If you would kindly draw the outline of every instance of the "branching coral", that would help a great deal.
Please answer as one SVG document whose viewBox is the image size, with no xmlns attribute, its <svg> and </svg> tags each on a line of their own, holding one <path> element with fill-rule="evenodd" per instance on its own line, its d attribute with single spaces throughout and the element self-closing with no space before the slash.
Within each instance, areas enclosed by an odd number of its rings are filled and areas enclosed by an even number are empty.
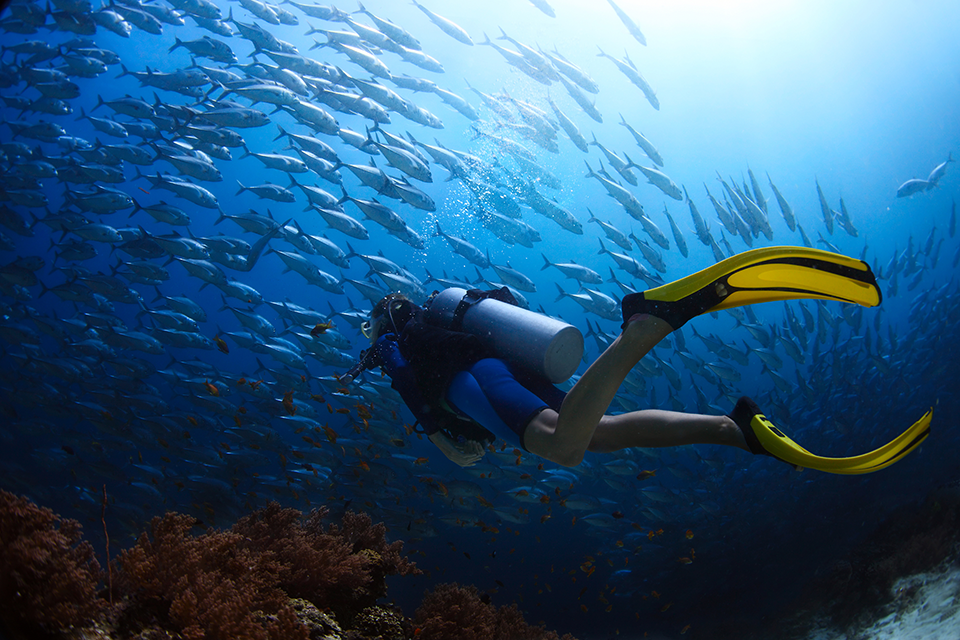
<svg viewBox="0 0 960 640">
<path fill-rule="evenodd" d="M 461 587 L 456 583 L 439 584 L 435 590 L 427 594 L 414 615 L 415 624 L 420 628 L 419 640 L 440 640 L 457 637 L 463 640 L 483 640 L 494 637 L 493 632 L 496 626 L 496 610 L 492 605 L 482 602 L 476 588 L 471 586 Z"/>
<path fill-rule="evenodd" d="M 278 579 L 290 597 L 308 600 L 320 608 L 343 609 L 352 599 L 355 592 L 362 589 L 369 579 L 365 558 L 352 552 L 350 545 L 338 537 L 321 534 L 308 536 L 300 523 L 301 513 L 294 509 L 281 509 L 277 503 L 271 503 L 268 507 L 243 518 L 234 525 L 232 531 L 242 539 L 245 547 L 257 553 L 270 555 L 278 560 L 280 567 Z"/>
<path fill-rule="evenodd" d="M 345 512 L 341 527 L 331 523 L 326 533 L 338 537 L 350 545 L 354 553 L 363 555 L 367 560 L 367 569 L 372 577 L 367 587 L 374 600 L 386 594 L 385 577 L 389 575 L 408 575 L 421 573 L 417 567 L 401 555 L 403 541 L 386 544 L 386 526 L 382 523 L 373 524 L 370 516 L 365 513 Z M 308 520 L 305 527 L 307 531 L 319 532 L 320 522 L 315 511 Z M 370 601 L 367 606 L 374 604 Z"/>
<path fill-rule="evenodd" d="M 296 621 L 296 616 L 286 603 L 288 598 L 279 587 L 280 564 L 271 553 L 258 553 L 246 547 L 244 537 L 237 533 L 216 531 L 193 536 L 190 532 L 196 522 L 192 517 L 168 512 L 163 518 L 154 518 L 151 523 L 151 536 L 143 534 L 134 547 L 122 553 L 119 559 L 121 574 L 120 588 L 128 593 L 134 601 L 133 607 L 156 612 L 161 627 L 168 622 L 186 639 L 224 640 L 241 637 L 262 640 L 273 638 L 307 638 L 306 628 Z M 127 609 L 129 614 L 137 609 Z"/>
<path fill-rule="evenodd" d="M 320 607 L 334 610 L 342 623 L 347 623 L 360 610 L 373 604 L 386 593 L 385 577 L 389 575 L 419 573 L 415 566 L 400 555 L 403 542 L 386 543 L 384 524 L 373 525 L 367 514 L 345 513 L 342 526 L 332 525 L 325 529 L 322 521 L 328 513 L 325 508 L 314 509 L 301 524 L 301 513 L 294 509 L 283 509 L 275 502 L 237 522 L 231 531 L 245 538 L 244 547 L 258 552 L 274 554 L 281 566 L 279 583 L 290 597 L 305 599 Z"/>
<path fill-rule="evenodd" d="M 152 519 L 149 531 L 117 558 L 116 594 L 121 597 L 114 609 L 96 594 L 102 575 L 90 544 L 80 540 L 80 523 L 63 519 L 25 499 L 0 491 L 0 620 L 22 637 L 44 637 L 72 627 L 112 618 L 117 637 L 179 638 L 183 640 L 224 640 L 236 638 L 255 640 L 307 640 L 314 633 L 333 632 L 347 638 L 401 639 L 416 633 L 401 611 L 375 605 L 386 592 L 385 576 L 421 573 L 402 553 L 403 542 L 387 543 L 385 525 L 374 524 L 366 514 L 347 512 L 340 524 L 324 525 L 327 509 L 315 509 L 304 520 L 302 512 L 272 504 L 239 520 L 230 531 L 193 532 L 198 522 L 191 516 L 174 513 Z M 474 588 L 447 584 L 428 594 L 416 614 L 419 640 L 454 638 L 461 640 L 559 640 L 556 633 L 526 624 L 517 606 L 496 608 Z"/>
<path fill-rule="evenodd" d="M 555 632 L 527 624 L 516 605 L 498 608 L 483 599 L 474 586 L 461 587 L 457 583 L 439 584 L 434 591 L 427 594 L 414 616 L 415 623 L 420 630 L 417 640 L 486 640 L 490 638 L 501 640 L 559 640 Z M 575 640 L 568 634 L 563 636 L 563 640 Z"/>
<path fill-rule="evenodd" d="M 272 504 L 239 520 L 230 531 L 208 532 L 198 536 L 190 534 L 195 522 L 192 517 L 170 513 L 151 522 L 152 536 L 142 535 L 136 546 L 120 555 L 121 589 L 132 595 L 140 609 L 154 611 L 160 625 L 170 624 L 186 638 L 283 638 L 306 637 L 306 629 L 301 623 L 290 633 L 280 634 L 280 626 L 289 624 L 294 615 L 288 604 L 289 598 L 302 598 L 323 609 L 333 610 L 341 624 L 349 624 L 357 613 L 386 593 L 385 576 L 418 572 L 415 566 L 400 555 L 402 542 L 386 543 L 384 525 L 373 525 L 367 515 L 347 513 L 342 526 L 322 527 L 326 509 L 314 510 L 303 523 L 301 511 Z"/>
<path fill-rule="evenodd" d="M 102 574 L 91 545 L 81 541 L 81 526 L 77 521 L 62 519 L 49 509 L 39 507 L 28 499 L 0 490 L 0 621 L 26 636 L 39 636 L 44 632 L 88 624 L 106 607 L 106 603 L 97 597 L 96 591 Z"/>
</svg>

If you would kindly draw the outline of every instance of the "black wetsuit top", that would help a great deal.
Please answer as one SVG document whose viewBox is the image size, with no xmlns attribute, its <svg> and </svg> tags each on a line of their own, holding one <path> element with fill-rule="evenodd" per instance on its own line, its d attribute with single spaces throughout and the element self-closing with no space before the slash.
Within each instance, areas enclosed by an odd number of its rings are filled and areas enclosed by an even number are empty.
<svg viewBox="0 0 960 640">
<path fill-rule="evenodd" d="M 422 310 L 418 310 L 415 316 L 407 322 L 398 337 L 394 334 L 385 334 L 376 343 L 377 357 L 391 378 L 391 385 L 401 396 L 428 435 L 443 429 L 457 431 L 462 430 L 463 422 L 443 407 L 443 399 L 449 385 L 456 374 L 467 369 L 480 360 L 494 356 L 476 336 L 467 333 L 447 330 L 424 322 Z M 396 356 L 394 350 L 399 351 L 400 360 Z"/>
<path fill-rule="evenodd" d="M 469 368 L 483 358 L 494 357 L 493 353 L 474 335 L 467 333 L 447 330 L 422 321 L 422 313 L 408 322 L 401 333 L 398 341 L 401 353 L 413 367 L 418 384 L 426 400 L 439 402 L 453 377 L 458 373 Z"/>
</svg>

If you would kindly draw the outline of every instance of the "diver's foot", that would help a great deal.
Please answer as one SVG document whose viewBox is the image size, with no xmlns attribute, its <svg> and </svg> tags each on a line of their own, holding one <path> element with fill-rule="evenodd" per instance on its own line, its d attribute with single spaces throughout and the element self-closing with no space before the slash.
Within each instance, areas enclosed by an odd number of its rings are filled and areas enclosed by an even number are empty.
<svg viewBox="0 0 960 640">
<path fill-rule="evenodd" d="M 729 416 L 737 425 L 742 433 L 748 447 L 753 454 L 771 455 L 762 445 L 753 430 L 751 423 L 754 416 L 763 414 L 758 405 L 749 397 L 743 396 L 738 401 Z"/>
<path fill-rule="evenodd" d="M 744 434 L 742 429 L 738 426 L 728 414 L 724 416 L 719 416 L 723 419 L 722 426 L 722 433 L 725 440 L 725 444 L 736 447 L 745 451 L 752 452 Z"/>
<path fill-rule="evenodd" d="M 802 471 L 803 467 L 786 461 L 767 451 L 760 442 L 751 425 L 754 417 L 758 415 L 765 417 L 758 405 L 748 397 L 744 396 L 740 398 L 729 416 L 739 427 L 751 452 L 756 455 L 768 455 L 788 464 L 798 471 Z"/>
<path fill-rule="evenodd" d="M 628 325 L 646 315 L 645 306 L 647 301 L 643 299 L 643 292 L 626 294 L 621 301 L 621 309 L 623 322 L 621 326 L 621 330 L 625 330 Z"/>
<path fill-rule="evenodd" d="M 621 301 L 621 306 L 623 322 L 621 326 L 622 331 L 626 329 L 628 325 L 645 317 L 652 316 L 662 320 L 670 325 L 672 331 L 678 328 L 674 324 L 664 317 L 665 305 L 670 304 L 658 301 L 645 300 L 643 292 L 626 294 Z"/>
<path fill-rule="evenodd" d="M 729 295 L 730 291 L 723 281 L 716 281 L 676 301 L 649 300 L 645 298 L 644 292 L 628 294 L 621 301 L 622 314 L 624 322 L 622 328 L 631 322 L 634 316 L 638 314 L 648 314 L 656 317 L 667 323 L 674 331 L 680 328 L 688 321 L 698 315 L 702 314 L 715 307 Z"/>
</svg>

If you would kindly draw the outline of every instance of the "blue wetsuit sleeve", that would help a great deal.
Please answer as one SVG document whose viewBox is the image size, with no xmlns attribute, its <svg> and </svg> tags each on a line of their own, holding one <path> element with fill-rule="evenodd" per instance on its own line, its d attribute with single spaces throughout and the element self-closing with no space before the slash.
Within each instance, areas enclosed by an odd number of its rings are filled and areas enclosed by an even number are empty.
<svg viewBox="0 0 960 640">
<path fill-rule="evenodd" d="M 374 345 L 375 353 L 379 362 L 391 379 L 391 387 L 397 391 L 407 406 L 421 425 L 428 436 L 438 432 L 441 427 L 423 396 L 416 379 L 413 368 L 401 354 L 396 335 L 391 333 L 381 336 Z"/>
</svg>

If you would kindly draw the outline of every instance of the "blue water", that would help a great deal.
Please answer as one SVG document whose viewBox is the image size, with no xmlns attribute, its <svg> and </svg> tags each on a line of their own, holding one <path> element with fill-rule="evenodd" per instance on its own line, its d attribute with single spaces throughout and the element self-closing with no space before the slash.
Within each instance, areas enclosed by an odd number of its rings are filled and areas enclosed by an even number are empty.
<svg viewBox="0 0 960 640">
<path fill-rule="evenodd" d="M 543 238 L 531 248 L 503 243 L 479 224 L 465 186 L 432 163 L 433 183 L 412 181 L 438 203 L 434 213 L 378 196 L 424 238 L 425 250 L 414 250 L 368 220 L 369 240 L 356 240 L 326 227 L 298 189 L 292 206 L 237 193 L 235 185 L 288 184 L 288 177 L 233 148 L 233 161 L 214 160 L 224 181 L 206 183 L 226 213 L 266 212 L 364 254 L 382 253 L 423 281 L 430 274 L 477 280 L 477 270 L 431 233 L 437 224 L 535 280 L 528 302 L 588 332 L 591 326 L 615 336 L 618 323 L 587 314 L 573 300 L 558 300 L 555 282 L 570 293 L 578 287 L 542 260 L 586 264 L 608 278 L 615 263 L 597 252 L 602 234 L 586 211 L 642 238 L 643 230 L 585 171 L 608 163 L 595 146 L 584 155 L 559 131 L 559 153 L 551 153 L 502 126 L 469 87 L 526 101 L 552 115 L 548 95 L 589 139 L 651 166 L 619 121 L 621 115 L 660 149 L 666 174 L 687 190 L 719 242 L 721 226 L 705 193 L 724 193 L 717 176 L 741 185 L 752 169 L 768 202 L 773 241 L 760 236 L 753 246 L 803 244 L 782 218 L 767 177 L 780 189 L 813 243 L 822 236 L 843 253 L 870 263 L 885 294 L 881 307 L 851 314 L 836 302 L 824 305 L 832 324 L 821 343 L 812 324 L 801 364 L 776 346 L 784 388 L 779 388 L 755 354 L 743 366 L 728 356 L 742 380 L 730 383 L 688 372 L 671 337 L 653 352 L 682 375 L 679 391 L 663 376 L 648 378 L 640 396 L 622 389 L 623 406 L 726 413 L 740 394 L 752 395 L 803 446 L 821 455 L 853 455 L 883 445 L 936 404 L 932 436 L 920 449 L 887 470 L 857 478 L 795 471 L 770 459 L 708 446 L 589 455 L 568 484 L 545 485 L 556 466 L 506 448 L 468 471 L 449 463 L 430 443 L 404 433 L 409 413 L 394 414 L 373 388 L 339 395 L 334 377 L 344 371 L 308 356 L 306 370 L 286 367 L 225 337 L 230 353 L 167 346 L 162 356 L 119 348 L 94 353 L 74 346 L 93 332 L 60 340 L 40 331 L 36 316 L 60 322 L 95 310 L 43 291 L 68 281 L 70 265 L 107 274 L 129 255 L 98 241 L 96 258 L 73 263 L 56 258 L 57 246 L 74 237 L 40 221 L 64 211 L 64 184 L 51 177 L 40 181 L 49 209 L 3 202 L 34 230 L 31 238 L 2 227 L 11 244 L 1 261 L 40 256 L 39 283 L 4 291 L 1 485 L 83 522 L 91 539 L 98 540 L 101 487 L 108 491 L 110 538 L 127 545 L 152 516 L 178 509 L 221 527 L 270 499 L 305 510 L 324 503 L 366 510 L 407 545 L 426 575 L 398 580 L 392 596 L 411 613 L 425 588 L 448 580 L 475 584 L 501 604 L 517 601 L 530 620 L 583 637 L 640 636 L 646 631 L 706 638 L 721 623 L 757 624 L 795 597 L 812 571 L 829 566 L 897 506 L 919 500 L 939 484 L 955 479 L 958 291 L 955 273 L 960 242 L 949 225 L 960 174 L 951 162 L 935 189 L 898 199 L 897 186 L 960 154 L 960 48 L 952 30 L 960 14 L 954 3 L 620 2 L 648 39 L 641 47 L 605 3 L 553 1 L 554 19 L 522 0 L 426 5 L 465 28 L 477 44 L 471 47 L 451 39 L 411 4 L 371 0 L 364 6 L 408 30 L 446 69 L 442 74 L 422 70 L 385 51 L 379 57 L 393 72 L 428 78 L 469 101 L 482 117 L 474 124 L 430 93 L 397 92 L 443 119 L 443 130 L 428 129 L 394 113 L 384 129 L 514 167 L 512 160 L 471 127 L 521 142 L 563 185 L 537 188 L 583 223 L 584 235 L 574 235 L 524 206 L 523 217 Z M 516 71 L 482 40 L 501 31 L 527 45 L 557 50 L 597 81 L 602 125 L 588 118 L 557 82 L 547 87 Z M 228 43 L 244 65 L 254 49 L 248 40 L 212 35 L 189 21 L 155 36 L 136 29 L 128 40 L 101 27 L 91 41 L 118 54 L 127 70 L 173 72 L 191 64 L 187 50 L 167 51 L 175 42 L 209 35 Z M 627 186 L 670 240 L 665 282 L 713 264 L 712 251 L 696 239 L 687 203 L 669 199 L 639 175 L 639 186 Z M 72 137 L 118 143 L 75 115 L 127 94 L 154 103 L 154 90 L 114 67 L 95 78 L 72 78 L 82 89 L 67 117 L 3 108 L 3 122 L 56 122 Z M 326 314 L 370 307 L 349 283 L 343 296 L 309 285 L 267 253 L 250 272 L 222 269 L 272 302 L 290 301 Z M 225 305 L 247 309 L 163 258 L 150 260 L 170 272 L 159 293 L 192 298 L 207 311 L 198 331 L 208 338 L 243 328 Z M 229 221 L 138 178 L 129 163 L 119 188 L 145 206 L 166 200 L 190 213 L 189 234 L 257 239 Z M 288 153 L 276 127 L 326 140 L 346 163 L 364 164 L 371 158 L 334 137 L 313 133 L 281 111 L 263 128 L 238 130 L 253 153 Z M 694 334 L 713 335 L 740 352 L 761 343 L 729 313 L 693 320 L 681 333 L 687 350 L 708 362 L 719 361 Z M 283 5 L 299 17 L 299 26 L 260 24 L 303 54 L 367 80 L 369 74 L 329 47 L 312 51 L 308 26 L 346 30 Z M 294 430 L 280 400 L 292 389 L 304 414 L 338 433 L 336 444 L 321 432 L 310 446 Z M 627 53 L 658 95 L 657 111 L 610 61 L 597 55 L 597 46 L 617 58 Z M 128 208 L 90 221 L 163 235 L 175 229 Z M 824 228 L 816 183 L 836 210 L 842 197 L 860 236 Z M 115 302 L 106 316 L 149 334 L 153 325 L 138 305 Z M 752 308 L 766 333 L 789 333 L 782 302 Z M 50 158 L 78 157 L 55 143 L 22 137 L 0 125 L 0 143 L 25 142 Z M 141 357 L 159 370 L 136 383 L 109 364 L 119 357 Z M 308 259 L 334 277 L 363 280 L 369 270 L 357 257 L 342 271 L 318 255 Z M 65 44 L 73 34 L 44 28 L 32 35 L 2 34 L 4 47 L 32 39 Z M 352 345 L 345 353 L 358 357 L 364 338 L 344 317 L 329 317 Z M 687 259 L 678 252 L 663 210 L 666 205 L 691 249 Z M 376 196 L 344 169 L 343 186 L 355 198 Z M 148 309 L 160 309 L 155 287 L 130 283 Z M 265 381 L 266 401 L 243 392 L 238 379 Z M 335 111 L 339 125 L 363 132 L 370 120 Z M 37 99 L 38 92 L 12 80 L 2 96 Z M 205 382 L 218 383 L 228 410 L 214 412 Z M 254 309 L 294 342 L 277 313 L 264 303 Z M 590 527 L 587 515 L 623 513 L 609 528 Z M 551 502 L 520 502 L 522 488 L 541 487 Z M 244 24 L 256 21 L 239 3 L 217 2 Z M 163 104 L 193 105 L 193 98 L 157 90 Z M 7 51 L 0 60 L 11 73 L 28 57 Z M 340 196 L 339 189 L 308 173 L 297 178 Z M 357 416 L 356 403 L 373 404 L 369 431 Z M 9 190 L 18 162 L 7 158 L 1 184 Z M 199 374 L 181 364 L 195 359 L 215 368 Z M 582 511 L 559 503 L 583 497 L 594 502 Z M 160 159 L 142 172 L 177 173 Z M 633 471 L 620 476 L 603 465 L 617 460 Z M 618 279 L 641 291 L 646 285 L 617 270 Z M 597 342 L 588 335 L 586 363 L 597 357 Z M 277 237 L 270 247 L 293 252 L 294 246 Z M 739 238 L 727 236 L 734 252 L 748 248 Z M 635 480 L 638 470 L 657 470 L 653 479 Z M 615 283 L 597 289 L 621 297 Z M 32 330 L 26 341 L 10 327 Z M 398 176 L 379 155 L 377 165 Z M 92 116 L 113 116 L 102 106 Z"/>
</svg>

